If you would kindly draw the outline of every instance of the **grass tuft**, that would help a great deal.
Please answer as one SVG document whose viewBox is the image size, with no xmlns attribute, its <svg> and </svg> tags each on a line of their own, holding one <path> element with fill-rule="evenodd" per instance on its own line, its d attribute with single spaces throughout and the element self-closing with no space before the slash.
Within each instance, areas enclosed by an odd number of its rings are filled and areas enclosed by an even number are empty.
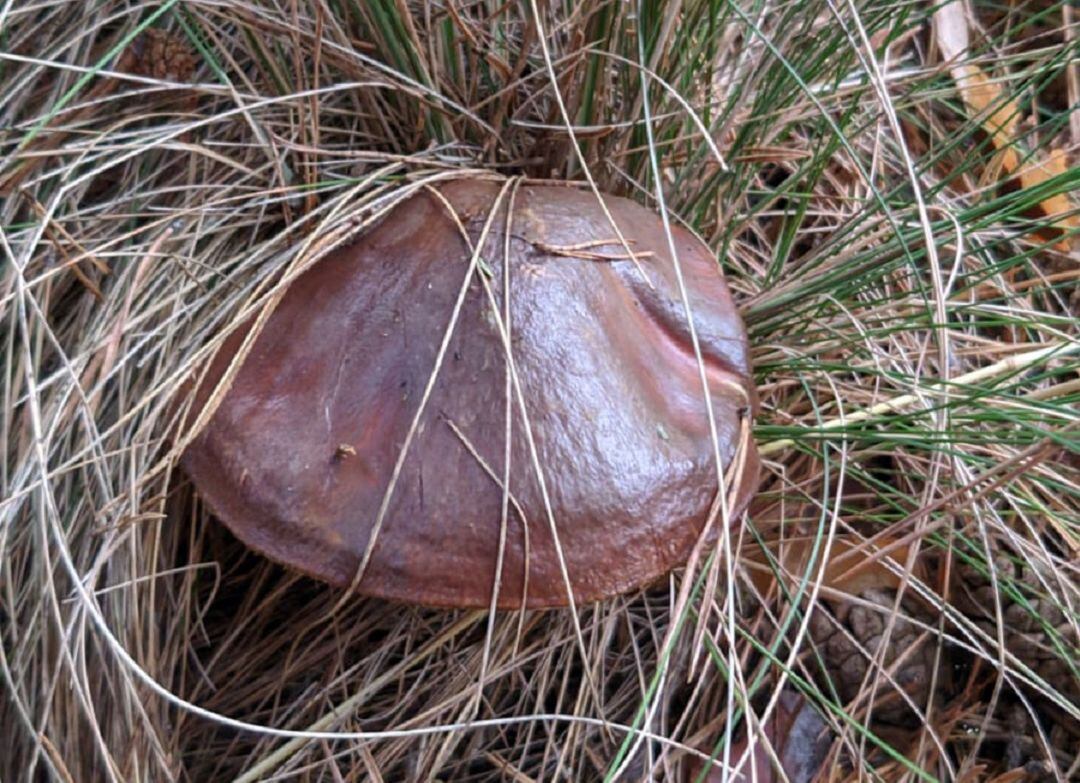
<svg viewBox="0 0 1080 783">
<path fill-rule="evenodd" d="M 0 443 L 0 725 L 6 738 L 0 780 L 722 780 L 724 764 L 747 771 L 749 739 L 758 758 L 785 757 L 776 717 L 802 708 L 830 729 L 824 755 L 844 779 L 987 780 L 1018 768 L 1062 782 L 1080 773 L 1080 486 L 1078 305 L 1080 30 L 1067 0 L 1033 0 L 960 9 L 966 44 L 959 61 L 942 61 L 943 24 L 934 4 L 864 0 L 651 0 L 574 2 L 355 0 L 12 3 L 0 7 Z M 356 599 L 335 613 L 336 593 L 254 556 L 212 521 L 175 465 L 168 402 L 229 328 L 271 300 L 322 249 L 429 181 L 485 173 L 583 181 L 637 199 L 696 231 L 715 250 L 748 322 L 762 406 L 754 434 L 766 460 L 765 481 L 737 539 L 711 553 L 679 601 L 682 573 L 646 591 L 570 612 L 507 614 L 436 612 Z M 895 639 L 913 639 L 934 697 L 899 695 Z M 989 85 L 978 99 L 957 77 L 957 64 L 977 68 Z M 869 643 L 852 644 L 858 617 L 883 626 Z M 833 646 L 851 650 L 846 670 L 829 660 Z"/>
</svg>

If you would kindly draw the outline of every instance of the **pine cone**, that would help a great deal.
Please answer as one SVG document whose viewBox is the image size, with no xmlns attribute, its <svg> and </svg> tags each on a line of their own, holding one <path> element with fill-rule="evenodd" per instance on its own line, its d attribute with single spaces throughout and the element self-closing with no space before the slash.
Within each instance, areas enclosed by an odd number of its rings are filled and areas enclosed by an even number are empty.
<svg viewBox="0 0 1080 783">
<path fill-rule="evenodd" d="M 137 75 L 174 82 L 185 83 L 190 81 L 198 61 L 185 39 L 156 28 L 149 28 L 136 37 L 122 55 L 118 66 L 119 70 Z"/>
<path fill-rule="evenodd" d="M 810 617 L 810 633 L 826 666 L 826 674 L 844 702 L 851 702 L 860 694 L 872 661 L 882 644 L 896 598 L 895 590 L 869 587 L 855 596 L 863 602 L 823 601 Z M 922 631 L 907 618 L 924 614 L 914 600 L 904 599 L 893 623 L 882 665 L 892 673 L 892 678 L 921 708 L 928 702 L 934 663 L 935 647 L 932 636 L 922 637 Z M 884 676 L 879 676 L 872 719 L 900 725 L 917 723 L 916 715 Z M 882 608 L 876 609 L 864 604 L 873 604 Z M 893 666 L 902 657 L 899 667 Z"/>
<path fill-rule="evenodd" d="M 1006 648 L 1055 690 L 1074 702 L 1080 703 L 1080 684 L 1068 661 L 1080 658 L 1080 647 L 1072 624 L 1068 621 L 1056 602 L 1045 596 L 1045 584 L 1053 584 L 1052 580 L 1040 580 L 1038 567 L 1000 551 L 993 560 L 998 583 Z M 995 589 L 985 568 L 963 563 L 957 570 L 958 584 L 956 599 L 958 608 L 970 617 L 992 639 L 997 639 L 997 624 L 995 620 Z M 1014 600 L 1010 592 L 1020 592 L 1027 603 Z M 1003 588 L 1012 585 L 1012 591 Z"/>
</svg>

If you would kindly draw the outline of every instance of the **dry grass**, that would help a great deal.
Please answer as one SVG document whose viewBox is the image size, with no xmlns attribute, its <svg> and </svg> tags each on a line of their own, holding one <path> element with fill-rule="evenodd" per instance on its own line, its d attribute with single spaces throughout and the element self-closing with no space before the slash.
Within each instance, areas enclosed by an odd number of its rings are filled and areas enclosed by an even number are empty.
<svg viewBox="0 0 1080 783">
<path fill-rule="evenodd" d="M 838 778 L 984 780 L 1021 765 L 1050 780 L 1077 776 L 1080 713 L 1077 690 L 1080 518 L 1075 238 L 1037 207 L 1080 186 L 1076 167 L 1035 188 L 997 182 L 998 154 L 977 117 L 970 117 L 934 47 L 929 6 L 863 2 L 440 3 L 318 1 L 223 4 L 190 0 L 157 4 L 39 2 L 0 5 L 0 117 L 3 123 L 0 314 L 5 458 L 0 465 L 1 780 L 690 780 L 740 763 L 739 737 L 778 740 L 765 727 L 783 687 L 803 692 L 830 726 Z M 683 574 L 648 591 L 578 610 L 583 650 L 569 612 L 487 615 L 420 610 L 359 599 L 333 613 L 338 593 L 252 556 L 206 515 L 175 465 L 176 445 L 168 440 L 170 398 L 231 325 L 268 302 L 327 245 L 426 182 L 478 170 L 580 180 L 657 205 L 658 181 L 667 207 L 715 247 L 749 323 L 763 407 L 755 434 L 768 459 L 762 491 L 738 537 L 694 574 L 689 609 L 672 614 Z M 1076 13 L 1065 3 L 1037 2 L 979 12 L 970 55 L 1025 112 L 1017 149 L 1080 151 Z M 891 636 L 907 615 L 932 654 L 936 699 L 917 703 L 918 730 L 876 722 L 867 704 L 895 690 L 873 664 L 852 699 L 840 696 L 837 670 L 821 666 L 808 606 L 838 617 L 869 600 L 847 570 L 857 560 L 891 598 L 880 612 Z M 760 564 L 784 542 L 812 563 L 779 558 L 793 573 L 779 580 Z M 861 552 L 843 568 L 832 563 L 845 547 Z"/>
</svg>

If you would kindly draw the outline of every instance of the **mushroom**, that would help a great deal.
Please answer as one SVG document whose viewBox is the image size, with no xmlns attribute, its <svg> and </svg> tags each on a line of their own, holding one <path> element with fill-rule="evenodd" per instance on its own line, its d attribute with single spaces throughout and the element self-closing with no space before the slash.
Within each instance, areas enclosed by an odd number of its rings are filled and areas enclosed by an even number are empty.
<svg viewBox="0 0 1080 783">
<path fill-rule="evenodd" d="M 597 600 L 647 585 L 685 562 L 709 519 L 717 520 L 718 473 L 702 378 L 707 380 L 719 454 L 726 476 L 728 520 L 738 520 L 758 480 L 758 460 L 747 430 L 756 405 L 744 329 L 713 254 L 686 229 L 670 227 L 701 351 L 698 363 L 664 226 L 658 216 L 628 199 L 604 196 L 610 220 L 594 194 L 567 187 L 521 184 L 511 201 L 498 181 L 459 180 L 417 192 L 356 241 L 330 252 L 295 280 L 269 316 L 210 420 L 182 455 L 182 465 L 212 512 L 250 547 L 296 570 L 362 594 L 430 606 L 477 607 L 490 605 L 497 575 L 499 608 L 566 606 Z M 223 343 L 196 390 L 192 409 L 199 410 L 224 375 L 247 330 L 241 327 Z M 509 452 L 509 492 L 503 490 Z M 484 239 L 478 257 L 470 247 Z"/>
</svg>

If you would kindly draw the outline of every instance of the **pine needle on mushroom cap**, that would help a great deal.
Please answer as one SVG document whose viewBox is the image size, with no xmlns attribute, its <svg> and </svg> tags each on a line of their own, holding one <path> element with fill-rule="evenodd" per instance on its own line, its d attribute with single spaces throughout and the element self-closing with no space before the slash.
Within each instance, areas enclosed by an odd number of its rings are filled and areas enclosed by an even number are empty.
<svg viewBox="0 0 1080 783">
<path fill-rule="evenodd" d="M 694 2 L 432 3 L 373 2 L 15 4 L 0 9 L 3 408 L 0 522 L 0 722 L 8 738 L 0 778 L 77 780 L 364 779 L 684 779 L 729 762 L 747 733 L 764 740 L 784 684 L 806 692 L 835 732 L 830 761 L 909 779 L 1008 772 L 1007 763 L 1039 763 L 1065 779 L 1074 763 L 1077 704 L 1048 677 L 1077 673 L 1077 370 L 1073 228 L 1046 209 L 1080 187 L 1076 167 L 1053 167 L 1034 184 L 1004 175 L 999 141 L 938 54 L 929 5 L 815 2 L 781 6 Z M 357 232 L 428 183 L 493 173 L 586 182 L 637 201 L 698 233 L 717 254 L 748 324 L 762 406 L 754 434 L 767 456 L 765 494 L 736 539 L 703 553 L 692 578 L 578 611 L 500 614 L 431 612 L 360 600 L 336 610 L 336 594 L 253 556 L 210 519 L 173 467 L 183 444 L 168 444 L 174 394 L 235 325 L 263 310 L 322 248 Z M 1002 89 L 1000 100 L 1024 114 L 1007 143 L 1037 163 L 1077 149 L 1075 10 L 1042 0 L 966 18 L 971 34 L 962 57 Z M 922 608 L 902 618 L 904 635 L 920 632 L 957 679 L 937 703 L 919 704 L 920 730 L 888 734 L 873 717 L 897 691 L 890 663 L 862 644 L 868 677 L 845 704 L 810 633 L 810 602 L 845 628 L 844 605 L 881 615 L 884 635 L 894 631 L 910 597 Z M 892 574 L 885 604 L 837 595 L 820 564 L 855 546 Z M 765 595 L 733 554 L 741 546 L 769 553 L 789 541 L 810 542 L 796 574 L 780 574 Z M 960 589 L 992 603 L 969 617 Z"/>
</svg>

